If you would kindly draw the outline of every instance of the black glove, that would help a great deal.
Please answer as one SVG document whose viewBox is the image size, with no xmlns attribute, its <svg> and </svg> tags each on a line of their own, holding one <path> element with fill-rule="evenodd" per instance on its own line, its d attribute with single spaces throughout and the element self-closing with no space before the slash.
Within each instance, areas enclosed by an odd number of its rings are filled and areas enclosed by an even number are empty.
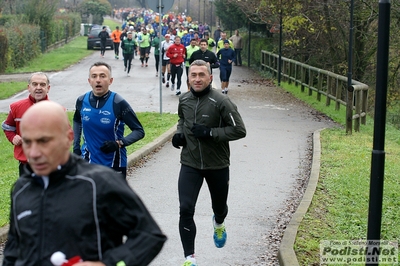
<svg viewBox="0 0 400 266">
<path fill-rule="evenodd" d="M 172 144 L 175 148 L 180 149 L 180 146 L 184 146 L 186 145 L 186 141 L 185 137 L 183 133 L 177 133 L 173 136 L 172 140 Z"/>
<path fill-rule="evenodd" d="M 208 138 L 212 137 L 210 133 L 211 131 L 211 129 L 203 125 L 197 124 L 194 123 L 191 129 L 192 132 L 196 138 Z"/>
<path fill-rule="evenodd" d="M 119 148 L 119 146 L 117 142 L 115 141 L 104 141 L 102 147 L 101 145 L 100 150 L 104 153 L 109 153 L 117 151 Z"/>
<path fill-rule="evenodd" d="M 82 154 L 80 149 L 74 149 L 73 152 L 75 154 L 81 156 Z"/>
</svg>

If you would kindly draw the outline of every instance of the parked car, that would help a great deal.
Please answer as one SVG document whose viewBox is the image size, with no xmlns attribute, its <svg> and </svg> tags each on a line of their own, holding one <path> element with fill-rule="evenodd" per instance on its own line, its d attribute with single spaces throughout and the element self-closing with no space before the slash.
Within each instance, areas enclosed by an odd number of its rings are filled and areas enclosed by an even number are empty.
<svg viewBox="0 0 400 266">
<path fill-rule="evenodd" d="M 97 25 L 98 26 L 94 25 L 90 30 L 87 40 L 87 49 L 90 50 L 88 49 L 100 48 L 100 39 L 98 36 L 98 35 L 102 29 L 102 27 Z M 110 47 L 111 50 L 115 49 L 114 48 L 114 46 L 112 38 L 108 38 L 106 43 L 106 47 Z M 110 36 L 111 36 L 111 31 L 109 27 L 107 25 L 106 27 L 108 28 L 106 29 Z"/>
</svg>

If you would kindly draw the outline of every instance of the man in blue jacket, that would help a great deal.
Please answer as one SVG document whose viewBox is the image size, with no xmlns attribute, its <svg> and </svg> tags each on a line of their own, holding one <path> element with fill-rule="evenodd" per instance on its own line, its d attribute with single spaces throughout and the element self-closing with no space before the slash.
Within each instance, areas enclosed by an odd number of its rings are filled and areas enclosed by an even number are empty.
<svg viewBox="0 0 400 266">
<path fill-rule="evenodd" d="M 135 113 L 127 101 L 120 95 L 109 90 L 109 87 L 113 81 L 111 66 L 104 62 L 97 62 L 90 67 L 88 81 L 93 89 L 79 97 L 76 102 L 76 109 L 73 120 L 74 138 L 73 150 L 75 154 L 80 155 L 91 163 L 99 164 L 107 166 L 121 173 L 126 177 L 127 161 L 127 154 L 126 147 L 143 138 L 145 134 L 144 130 Z M 132 132 L 126 136 L 123 135 L 126 124 Z M 82 147 L 80 146 L 82 131 L 83 133 L 83 143 Z"/>
</svg>

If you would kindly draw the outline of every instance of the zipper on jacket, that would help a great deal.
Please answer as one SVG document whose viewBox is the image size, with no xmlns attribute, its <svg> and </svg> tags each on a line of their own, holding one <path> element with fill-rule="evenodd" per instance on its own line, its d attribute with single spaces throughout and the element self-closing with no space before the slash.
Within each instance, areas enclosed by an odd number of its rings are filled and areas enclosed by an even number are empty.
<svg viewBox="0 0 400 266">
<path fill-rule="evenodd" d="M 44 246 L 43 246 L 45 242 L 44 239 L 44 229 L 43 231 L 44 225 L 44 217 L 43 219 L 44 214 L 43 213 L 46 190 L 44 187 L 43 190 L 41 194 L 41 198 L 40 215 L 40 221 L 39 246 L 40 247 L 39 252 L 39 260 L 41 260 L 43 254 Z"/>
<path fill-rule="evenodd" d="M 198 145 L 199 145 L 200 165 L 200 169 L 203 169 L 204 167 L 203 163 L 203 159 L 202 152 L 201 143 L 199 139 L 197 139 Z M 194 123 L 197 123 L 197 111 L 199 104 L 200 100 L 198 97 L 196 105 L 194 112 L 195 112 L 194 115 Z"/>
</svg>

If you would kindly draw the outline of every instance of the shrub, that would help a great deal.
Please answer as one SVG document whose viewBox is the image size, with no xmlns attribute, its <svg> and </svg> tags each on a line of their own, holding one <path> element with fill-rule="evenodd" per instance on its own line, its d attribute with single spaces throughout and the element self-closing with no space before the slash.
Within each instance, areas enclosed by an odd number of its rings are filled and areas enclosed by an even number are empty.
<svg viewBox="0 0 400 266">
<path fill-rule="evenodd" d="M 39 26 L 31 25 L 27 24 L 23 24 L 18 26 L 6 27 L 4 31 L 5 31 L 8 41 L 8 60 L 7 65 L 12 68 L 16 68 L 24 66 L 28 61 L 36 57 L 40 52 L 40 30 Z"/>
<path fill-rule="evenodd" d="M 43 30 L 38 25 L 25 23 L 27 17 L 19 16 L 13 16 L 12 18 L 8 18 L 4 27 L 0 27 L 0 73 L 4 73 L 8 69 L 12 69 L 24 66 L 28 62 L 39 55 L 41 52 L 45 52 L 49 46 L 57 42 L 76 35 L 80 32 L 80 28 L 81 18 L 79 14 L 74 13 L 56 16 L 52 21 L 47 36 Z"/>
<path fill-rule="evenodd" d="M 7 58 L 8 42 L 7 38 L 4 32 L 0 28 L 0 73 L 4 72 L 7 66 Z"/>
<path fill-rule="evenodd" d="M 7 23 L 11 21 L 14 17 L 14 15 L 1 15 L 0 18 L 0 26 L 4 26 Z"/>
</svg>

